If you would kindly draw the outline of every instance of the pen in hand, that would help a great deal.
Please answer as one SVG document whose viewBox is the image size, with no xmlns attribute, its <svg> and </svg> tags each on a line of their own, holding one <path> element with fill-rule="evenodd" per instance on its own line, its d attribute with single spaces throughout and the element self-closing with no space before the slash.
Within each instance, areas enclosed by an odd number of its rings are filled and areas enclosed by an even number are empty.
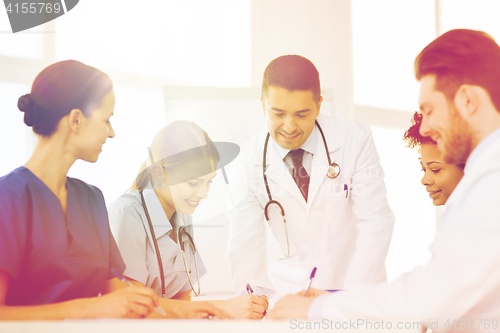
<svg viewBox="0 0 500 333">
<path fill-rule="evenodd" d="M 311 273 L 309 281 L 307 286 L 306 291 L 304 296 L 307 297 L 310 289 L 311 287 L 312 281 L 315 276 L 317 269 L 317 267 L 314 267 Z"/>
<path fill-rule="evenodd" d="M 252 288 L 248 282 L 246 285 L 246 287 L 247 293 L 250 294 L 260 297 L 260 296 L 255 293 L 254 292 Z M 264 317 L 267 313 L 267 311 L 264 311 L 263 315 Z M 267 297 L 266 298 L 267 300 Z"/>
<path fill-rule="evenodd" d="M 253 290 L 249 283 L 246 284 L 246 289 L 248 294 L 254 294 L 254 291 Z M 256 296 L 260 296 L 256 294 L 255 294 Z"/>
<path fill-rule="evenodd" d="M 134 287 L 134 286 L 130 281 L 126 279 L 123 275 L 113 268 L 112 267 L 111 271 L 117 278 L 129 286 Z M 166 316 L 166 314 L 164 310 L 159 306 L 156 306 L 155 309 L 157 312 L 164 316 Z"/>
</svg>

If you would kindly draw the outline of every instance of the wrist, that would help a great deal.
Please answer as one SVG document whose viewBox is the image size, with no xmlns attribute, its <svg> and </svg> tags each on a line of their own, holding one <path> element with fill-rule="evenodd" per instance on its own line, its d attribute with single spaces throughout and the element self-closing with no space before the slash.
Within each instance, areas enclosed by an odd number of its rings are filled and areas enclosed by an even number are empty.
<svg viewBox="0 0 500 333">
<path fill-rule="evenodd" d="M 160 301 L 160 307 L 164 309 L 165 310 L 167 314 L 167 318 L 179 319 L 182 318 L 182 311 L 186 305 L 184 301 L 178 300 L 174 300 L 161 298 Z"/>
<path fill-rule="evenodd" d="M 62 306 L 62 319 L 92 319 L 96 318 L 94 311 L 96 305 L 97 297 L 90 298 L 86 298 L 76 299 L 65 302 L 57 305 Z"/>
</svg>

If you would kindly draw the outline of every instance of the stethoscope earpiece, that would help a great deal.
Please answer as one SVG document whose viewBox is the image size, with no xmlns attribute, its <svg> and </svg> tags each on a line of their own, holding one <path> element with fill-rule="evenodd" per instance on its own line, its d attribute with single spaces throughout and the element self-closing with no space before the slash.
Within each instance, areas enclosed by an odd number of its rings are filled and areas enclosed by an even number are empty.
<svg viewBox="0 0 500 333">
<path fill-rule="evenodd" d="M 327 176 L 331 179 L 333 179 L 337 177 L 340 173 L 340 168 L 338 164 L 334 162 L 328 167 Z"/>
</svg>

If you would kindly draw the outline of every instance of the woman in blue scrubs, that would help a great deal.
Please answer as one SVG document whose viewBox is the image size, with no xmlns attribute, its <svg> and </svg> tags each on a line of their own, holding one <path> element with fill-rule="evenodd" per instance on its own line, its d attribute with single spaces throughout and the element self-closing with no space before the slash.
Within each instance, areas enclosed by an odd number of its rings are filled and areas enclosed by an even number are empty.
<svg viewBox="0 0 500 333">
<path fill-rule="evenodd" d="M 20 97 L 18 107 L 24 114 L 24 121 L 38 136 L 38 143 L 32 155 L 25 165 L 0 178 L 0 319 L 17 320 L 112 317 L 146 317 L 160 301 L 152 289 L 136 287 L 116 288 L 120 281 L 109 271 L 113 268 L 122 273 L 125 267 L 109 229 L 107 213 L 102 193 L 99 189 L 74 178 L 67 177 L 67 172 L 77 159 L 96 162 L 106 140 L 115 136 L 110 121 L 114 109 L 115 99 L 110 78 L 101 71 L 76 61 L 64 61 L 49 66 L 40 73 L 33 83 L 31 93 Z"/>
</svg>

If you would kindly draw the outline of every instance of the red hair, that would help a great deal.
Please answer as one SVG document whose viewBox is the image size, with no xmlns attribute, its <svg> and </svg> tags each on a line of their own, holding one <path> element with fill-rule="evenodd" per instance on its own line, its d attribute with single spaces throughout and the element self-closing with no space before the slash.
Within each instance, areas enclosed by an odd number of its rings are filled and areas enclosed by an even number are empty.
<svg viewBox="0 0 500 333">
<path fill-rule="evenodd" d="M 500 112 L 500 47 L 491 36 L 484 32 L 465 29 L 454 29 L 441 35 L 424 48 L 416 58 L 414 65 L 416 79 L 420 81 L 423 76 L 430 75 L 435 75 L 436 79 L 435 89 L 444 93 L 449 100 L 453 101 L 459 87 L 464 84 L 480 86 L 487 91 L 496 110 Z"/>
</svg>

